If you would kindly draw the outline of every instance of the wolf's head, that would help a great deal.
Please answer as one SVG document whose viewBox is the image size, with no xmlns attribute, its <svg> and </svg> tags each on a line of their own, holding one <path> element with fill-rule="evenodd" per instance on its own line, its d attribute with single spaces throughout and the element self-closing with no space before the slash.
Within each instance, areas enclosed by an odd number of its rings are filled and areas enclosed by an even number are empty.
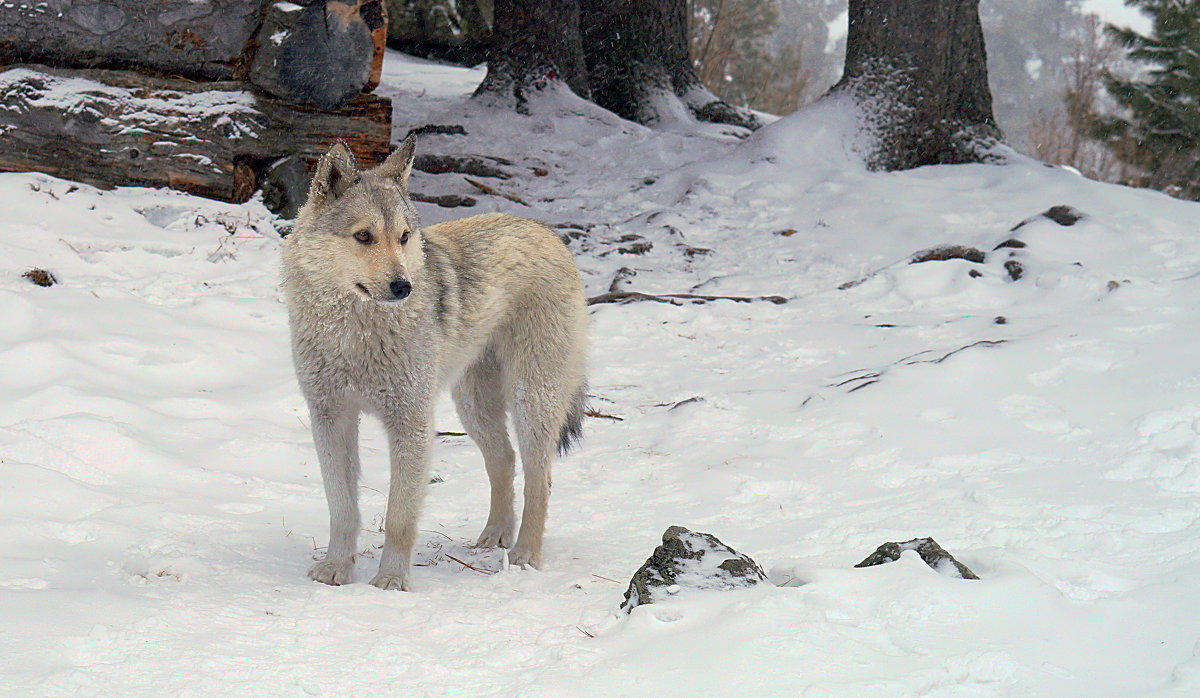
<svg viewBox="0 0 1200 698">
<path fill-rule="evenodd" d="M 317 280 L 334 292 L 354 293 L 367 300 L 384 303 L 401 301 L 410 295 L 425 261 L 418 216 L 409 196 L 407 185 L 414 161 L 415 139 L 411 136 L 382 163 L 372 170 L 360 171 L 347 145 L 341 141 L 335 142 L 319 163 L 311 183 L 307 200 L 298 215 L 294 230 L 285 243 L 285 263 L 304 275 L 311 283 Z"/>
</svg>

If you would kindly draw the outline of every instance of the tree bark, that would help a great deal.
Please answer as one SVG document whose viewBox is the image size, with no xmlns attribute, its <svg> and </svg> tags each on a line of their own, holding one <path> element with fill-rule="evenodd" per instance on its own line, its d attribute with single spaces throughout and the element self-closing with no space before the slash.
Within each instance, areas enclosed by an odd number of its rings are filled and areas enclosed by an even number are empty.
<svg viewBox="0 0 1200 698">
<path fill-rule="evenodd" d="M 495 0 L 492 45 L 488 52 L 488 74 L 476 92 L 476 96 L 491 95 L 514 98 L 516 110 L 526 112 L 528 92 L 545 88 L 556 82 L 564 83 L 579 96 L 588 97 L 589 87 L 579 30 L 579 6 L 576 0 Z"/>
<path fill-rule="evenodd" d="M 647 125 L 690 116 L 701 120 L 731 124 L 753 129 L 761 125 L 750 111 L 726 104 L 705 87 L 695 73 L 689 55 L 686 0 L 579 0 L 583 46 L 594 102 L 626 118 Z"/>
<path fill-rule="evenodd" d="M 898 171 L 924 165 L 981 162 L 996 158 L 987 151 L 1003 138 L 995 122 L 988 83 L 986 57 L 977 0 L 850 0 L 845 74 L 832 91 L 849 93 L 858 105 L 865 126 L 875 140 L 866 153 L 869 168 Z"/>
<path fill-rule="evenodd" d="M 378 84 L 386 35 L 386 20 L 381 0 L 208 0 L 202 3 L 195 0 L 62 0 L 36 2 L 23 0 L 0 3 L 0 63 L 37 63 L 69 68 L 145 69 L 163 75 L 204 81 L 246 79 L 285 100 L 333 109 Z"/>
<path fill-rule="evenodd" d="M 146 67 L 194 79 L 207 80 L 230 80 L 245 46 L 259 24 L 264 0 L 213 0 L 203 3 L 192 0 L 106 0 L 57 0 L 53 2 L 26 1 L 0 2 L 0 63 L 33 62 L 72 67 L 103 67 L 107 68 Z"/>
<path fill-rule="evenodd" d="M 362 162 L 380 162 L 390 151 L 391 101 L 374 95 L 359 95 L 338 111 L 322 111 L 296 106 L 250 91 L 244 82 L 195 83 L 187 80 L 155 77 L 128 71 L 60 69 L 34 65 L 14 65 L 0 71 L 0 135 L 6 145 L 0 149 L 0 171 L 40 171 L 106 188 L 119 185 L 166 186 L 221 200 L 243 202 L 258 188 L 264 169 L 280 158 L 297 154 L 310 168 L 335 139 L 345 139 Z"/>
</svg>

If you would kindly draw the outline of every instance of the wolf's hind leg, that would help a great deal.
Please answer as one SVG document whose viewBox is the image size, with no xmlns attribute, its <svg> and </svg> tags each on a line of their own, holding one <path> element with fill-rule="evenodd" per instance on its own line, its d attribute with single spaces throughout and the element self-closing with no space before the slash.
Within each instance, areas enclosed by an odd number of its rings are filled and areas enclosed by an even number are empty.
<svg viewBox="0 0 1200 698">
<path fill-rule="evenodd" d="M 481 450 L 490 483 L 491 496 L 488 520 L 477 541 L 477 547 L 511 547 L 514 542 L 515 519 L 513 509 L 515 465 L 515 456 L 507 431 L 507 404 L 500 365 L 489 349 L 465 373 L 452 392 L 459 417 L 468 434 Z"/>
<path fill-rule="evenodd" d="M 360 521 L 357 492 L 360 468 L 358 446 L 358 413 L 341 401 L 309 401 L 310 420 L 323 480 L 330 517 L 330 538 L 325 559 L 309 568 L 308 576 L 313 580 L 331 585 L 351 583 Z"/>
<path fill-rule="evenodd" d="M 524 502 L 521 523 L 516 543 L 509 554 L 510 565 L 540 567 L 542 563 L 542 549 L 551 485 L 551 467 L 562 426 L 561 391 L 553 384 L 526 379 L 518 381 L 515 387 L 515 421 L 524 477 Z"/>
</svg>

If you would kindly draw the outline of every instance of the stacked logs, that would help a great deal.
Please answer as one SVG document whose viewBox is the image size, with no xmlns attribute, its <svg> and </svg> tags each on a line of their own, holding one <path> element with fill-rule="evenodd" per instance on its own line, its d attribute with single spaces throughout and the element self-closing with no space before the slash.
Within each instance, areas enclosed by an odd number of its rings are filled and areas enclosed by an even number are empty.
<svg viewBox="0 0 1200 698">
<path fill-rule="evenodd" d="M 212 198 L 241 203 L 270 181 L 273 172 L 300 178 L 334 139 L 344 138 L 362 162 L 378 161 L 388 153 L 391 127 L 391 101 L 369 93 L 379 82 L 387 29 L 383 0 L 155 0 L 60 0 L 52 2 L 0 2 L 0 171 L 39 171 L 104 187 L 123 185 L 168 186 Z M 299 204 L 286 194 L 267 198 L 287 215 Z"/>
</svg>

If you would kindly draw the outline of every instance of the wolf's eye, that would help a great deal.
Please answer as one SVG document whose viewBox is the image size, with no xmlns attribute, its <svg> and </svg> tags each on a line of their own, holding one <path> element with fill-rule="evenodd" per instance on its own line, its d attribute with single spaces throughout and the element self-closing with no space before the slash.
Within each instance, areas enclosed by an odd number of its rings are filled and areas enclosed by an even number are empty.
<svg viewBox="0 0 1200 698">
<path fill-rule="evenodd" d="M 400 244 L 405 244 L 408 242 L 410 235 L 410 231 L 405 231 L 400 238 Z"/>
<path fill-rule="evenodd" d="M 373 241 L 373 236 L 368 230 L 359 230 L 353 234 L 354 239 L 363 244 L 371 244 Z"/>
</svg>

